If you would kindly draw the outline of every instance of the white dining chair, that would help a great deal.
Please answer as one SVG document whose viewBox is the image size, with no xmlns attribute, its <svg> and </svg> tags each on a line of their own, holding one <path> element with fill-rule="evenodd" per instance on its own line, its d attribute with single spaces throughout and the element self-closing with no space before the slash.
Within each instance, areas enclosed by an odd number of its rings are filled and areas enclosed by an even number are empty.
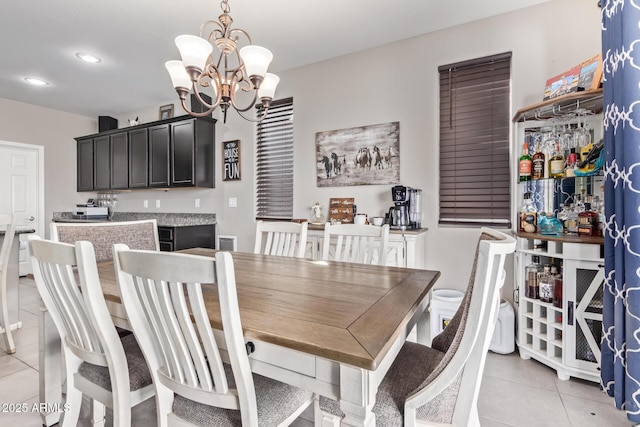
<svg viewBox="0 0 640 427">
<path fill-rule="evenodd" d="M 2 325 L 0 325 L 0 334 L 5 334 L 6 352 L 10 354 L 17 352 L 13 338 L 9 316 L 8 297 L 8 280 L 9 260 L 12 246 L 15 236 L 16 218 L 16 214 L 7 214 L 5 215 L 0 215 L 0 227 L 5 229 L 2 246 L 0 249 L 0 308 L 2 311 Z"/>
<path fill-rule="evenodd" d="M 134 249 L 160 250 L 157 223 L 155 219 L 144 220 L 113 222 L 70 223 L 52 222 L 50 228 L 51 240 L 73 244 L 77 241 L 88 241 L 93 244 L 97 262 L 113 260 L 112 244 L 123 243 Z"/>
<path fill-rule="evenodd" d="M 389 238 L 389 225 L 380 226 L 347 224 L 325 224 L 322 255 L 322 260 L 331 260 L 347 262 L 367 264 L 386 265 L 387 255 L 387 249 Z"/>
<path fill-rule="evenodd" d="M 313 403 L 313 393 L 252 373 L 243 335 L 237 296 L 233 258 L 229 252 L 217 252 L 214 258 L 174 253 L 128 250 L 127 245 L 114 245 L 114 258 L 122 301 L 134 332 L 149 364 L 156 389 L 158 425 L 235 426 L 255 427 L 288 425 Z M 222 333 L 213 333 L 203 297 L 204 286 L 217 294 L 222 325 Z"/>
<path fill-rule="evenodd" d="M 306 221 L 301 223 L 281 221 L 265 221 L 257 220 L 254 253 L 259 254 L 294 257 L 304 258 L 307 242 L 307 236 L 308 224 Z"/>
<path fill-rule="evenodd" d="M 42 300 L 52 319 L 61 338 L 66 371 L 66 388 L 67 394 L 61 427 L 77 426 L 83 394 L 92 400 L 92 424 L 103 425 L 105 417 L 105 406 L 113 409 L 113 426 L 131 426 L 131 408 L 155 395 L 152 379 L 142 353 L 133 334 L 120 337 L 111 319 L 102 291 L 93 245 L 86 241 L 78 241 L 75 245 L 44 240 L 30 235 L 29 242 L 34 278 Z"/>
<path fill-rule="evenodd" d="M 506 256 L 514 252 L 516 244 L 514 237 L 483 227 L 478 243 L 467 290 L 458 310 L 443 332 L 434 338 L 431 347 L 409 342 L 405 343 L 380 385 L 373 410 L 377 425 L 392 426 L 416 426 L 431 425 L 480 426 L 477 403 L 486 357 L 497 318 L 500 300 L 500 290 L 505 278 L 504 264 Z M 320 396 L 316 409 L 316 426 L 338 426 L 343 415 L 337 401 Z"/>
</svg>

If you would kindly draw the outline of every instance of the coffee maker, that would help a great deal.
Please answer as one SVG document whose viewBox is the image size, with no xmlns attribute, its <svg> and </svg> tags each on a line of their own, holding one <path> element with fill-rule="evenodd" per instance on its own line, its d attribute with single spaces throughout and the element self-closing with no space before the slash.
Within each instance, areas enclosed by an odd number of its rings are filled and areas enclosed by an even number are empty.
<svg viewBox="0 0 640 427">
<path fill-rule="evenodd" d="M 386 217 L 386 221 L 392 229 L 398 229 L 402 230 L 411 229 L 417 229 L 421 228 L 422 205 L 422 190 L 400 185 L 395 185 L 391 190 L 394 206 L 390 208 Z"/>
</svg>

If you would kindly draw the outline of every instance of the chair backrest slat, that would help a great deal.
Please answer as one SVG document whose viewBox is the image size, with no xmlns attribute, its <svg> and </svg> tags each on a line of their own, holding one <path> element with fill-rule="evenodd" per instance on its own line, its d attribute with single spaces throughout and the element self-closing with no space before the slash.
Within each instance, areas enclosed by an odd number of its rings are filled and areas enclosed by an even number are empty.
<svg viewBox="0 0 640 427">
<path fill-rule="evenodd" d="M 365 264 L 371 264 L 386 265 L 387 250 L 389 235 L 389 225 L 384 225 L 380 227 L 368 225 L 342 224 L 335 225 L 325 224 L 322 259 Z"/>
<path fill-rule="evenodd" d="M 254 253 L 268 255 L 294 257 L 303 258 L 306 249 L 308 225 L 306 222 L 301 223 L 278 221 L 258 221 L 256 227 L 256 235 L 255 240 Z"/>
<path fill-rule="evenodd" d="M 217 252 L 216 259 L 184 254 L 129 250 L 125 245 L 114 245 L 114 257 L 122 299 L 134 332 L 149 364 L 156 387 L 165 387 L 192 400 L 229 409 L 240 409 L 244 425 L 257 425 L 257 410 L 253 380 L 245 348 L 240 320 L 231 255 L 225 252 Z M 203 298 L 203 283 L 217 288 L 223 327 L 224 343 L 217 342 L 213 332 Z M 237 389 L 229 389 L 219 345 L 227 350 Z"/>
<path fill-rule="evenodd" d="M 16 222 L 16 214 L 4 214 L 0 216 L 0 227 L 4 228 L 5 234 L 4 232 L 3 242 L 2 246 L 0 250 L 0 270 L 5 277 L 10 254 L 12 244 L 15 236 Z"/>
</svg>

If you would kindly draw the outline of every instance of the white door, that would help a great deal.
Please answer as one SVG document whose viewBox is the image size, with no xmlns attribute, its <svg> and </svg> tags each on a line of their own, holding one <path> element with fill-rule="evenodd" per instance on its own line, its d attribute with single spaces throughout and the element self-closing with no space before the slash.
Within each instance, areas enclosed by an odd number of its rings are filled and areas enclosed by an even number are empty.
<svg viewBox="0 0 640 427">
<path fill-rule="evenodd" d="M 4 213 L 15 212 L 17 216 L 17 229 L 34 229 L 36 234 L 44 237 L 44 206 L 43 183 L 43 147 L 33 145 L 16 143 L 5 141 L 0 141 L 0 212 Z M 26 250 L 20 250 L 20 275 L 26 275 L 31 271 Z M 26 234 L 21 234 L 19 239 L 26 243 Z"/>
</svg>

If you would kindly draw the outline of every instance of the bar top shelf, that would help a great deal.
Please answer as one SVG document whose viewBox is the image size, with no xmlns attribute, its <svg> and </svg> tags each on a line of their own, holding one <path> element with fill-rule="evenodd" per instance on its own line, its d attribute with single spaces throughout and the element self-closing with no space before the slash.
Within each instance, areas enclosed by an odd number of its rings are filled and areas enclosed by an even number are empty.
<svg viewBox="0 0 640 427">
<path fill-rule="evenodd" d="M 523 122 L 529 120 L 545 120 L 566 115 L 578 109 L 584 109 L 596 114 L 602 112 L 603 108 L 603 89 L 596 89 L 592 90 L 571 93 L 537 103 L 518 110 L 512 120 L 514 122 Z"/>
</svg>

